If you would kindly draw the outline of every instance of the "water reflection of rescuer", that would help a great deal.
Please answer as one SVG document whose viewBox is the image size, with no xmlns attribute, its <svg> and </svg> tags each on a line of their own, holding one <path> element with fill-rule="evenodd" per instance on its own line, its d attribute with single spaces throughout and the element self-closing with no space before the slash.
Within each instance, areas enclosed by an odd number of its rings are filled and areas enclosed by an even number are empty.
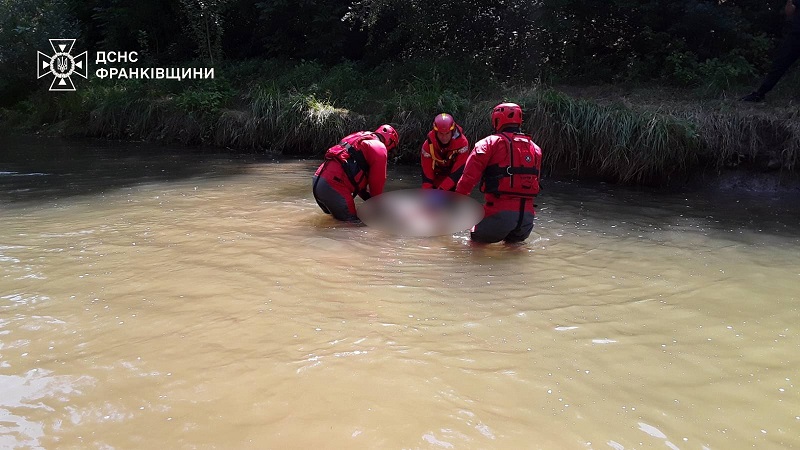
<svg viewBox="0 0 800 450">
<path fill-rule="evenodd" d="M 354 198 L 359 195 L 364 200 L 382 194 L 387 177 L 387 166 L 388 152 L 397 147 L 400 137 L 392 126 L 385 124 L 373 132 L 365 131 L 356 132 L 344 137 L 338 144 L 326 150 L 325 160 L 319 167 L 312 178 L 312 192 L 319 206 L 326 214 L 330 214 L 338 220 L 354 222 L 358 221 Z"/>
</svg>

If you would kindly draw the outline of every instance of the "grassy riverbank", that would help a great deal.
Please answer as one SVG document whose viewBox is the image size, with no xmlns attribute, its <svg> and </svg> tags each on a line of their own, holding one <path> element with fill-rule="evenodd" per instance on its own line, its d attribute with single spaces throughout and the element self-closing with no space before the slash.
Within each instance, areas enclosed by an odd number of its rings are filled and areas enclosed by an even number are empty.
<svg viewBox="0 0 800 450">
<path fill-rule="evenodd" d="M 559 87 L 495 81 L 480 71 L 466 72 L 460 67 L 443 62 L 421 62 L 366 70 L 350 63 L 327 67 L 314 63 L 291 63 L 275 61 L 251 61 L 217 68 L 215 80 L 176 81 L 170 80 L 119 81 L 79 80 L 77 93 L 50 93 L 44 88 L 28 100 L 0 112 L 0 119 L 5 125 L 29 132 L 134 140 L 153 140 L 190 145 L 211 145 L 239 152 L 269 152 L 286 155 L 318 157 L 343 134 L 387 122 L 395 124 L 401 135 L 401 147 L 394 162 L 417 164 L 418 150 L 434 114 L 443 111 L 453 112 L 472 142 L 489 133 L 489 109 L 502 99 L 522 104 L 527 117 L 524 127 L 545 150 L 545 166 L 550 174 L 636 184 L 680 184 L 695 173 L 715 173 L 732 168 L 797 176 L 800 149 L 800 125 L 796 124 L 797 108 L 790 102 L 770 106 L 742 104 L 718 95 L 699 100 L 697 91 L 606 86 L 591 88 Z"/>
</svg>

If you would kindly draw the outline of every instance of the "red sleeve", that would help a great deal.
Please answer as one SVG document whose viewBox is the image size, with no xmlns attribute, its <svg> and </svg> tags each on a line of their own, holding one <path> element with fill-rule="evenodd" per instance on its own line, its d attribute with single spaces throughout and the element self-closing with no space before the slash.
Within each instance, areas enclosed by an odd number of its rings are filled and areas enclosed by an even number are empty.
<svg viewBox="0 0 800 450">
<path fill-rule="evenodd" d="M 387 151 L 385 146 L 379 140 L 367 140 L 362 142 L 361 149 L 369 166 L 369 177 L 367 183 L 369 189 L 369 193 L 373 196 L 380 195 L 383 191 L 387 176 Z"/>
<path fill-rule="evenodd" d="M 450 172 L 449 176 L 441 182 L 439 188 L 445 190 L 452 190 L 457 184 L 463 173 L 464 167 L 469 156 L 469 141 L 462 135 L 454 144 L 455 149 L 453 150 L 457 153 Z"/>
<path fill-rule="evenodd" d="M 485 138 L 477 142 L 475 146 L 467 158 L 464 167 L 463 173 L 456 187 L 456 192 L 466 195 L 470 195 L 475 186 L 480 182 L 483 173 L 489 161 L 491 155 L 489 138 Z"/>
<path fill-rule="evenodd" d="M 434 175 L 432 151 L 430 137 L 422 145 L 420 154 L 421 156 L 422 186 L 423 189 L 432 189 L 433 187 Z"/>
</svg>

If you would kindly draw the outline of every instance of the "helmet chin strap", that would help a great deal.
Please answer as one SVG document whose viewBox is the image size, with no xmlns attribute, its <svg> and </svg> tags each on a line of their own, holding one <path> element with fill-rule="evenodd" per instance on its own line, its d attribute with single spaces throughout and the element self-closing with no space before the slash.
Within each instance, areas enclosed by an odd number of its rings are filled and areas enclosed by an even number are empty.
<svg viewBox="0 0 800 450">
<path fill-rule="evenodd" d="M 497 132 L 520 132 L 521 129 L 519 125 L 518 125 L 510 124 L 512 125 L 507 125 L 503 127 Z"/>
</svg>

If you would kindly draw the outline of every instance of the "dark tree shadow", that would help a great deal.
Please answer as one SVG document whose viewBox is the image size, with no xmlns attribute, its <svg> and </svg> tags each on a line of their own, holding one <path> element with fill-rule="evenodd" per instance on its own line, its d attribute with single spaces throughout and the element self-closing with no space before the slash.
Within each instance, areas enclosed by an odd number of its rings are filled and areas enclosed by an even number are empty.
<svg viewBox="0 0 800 450">
<path fill-rule="evenodd" d="M 100 141 L 96 140 L 69 140 L 31 136 L 0 136 L 0 205 L 5 205 L 49 201 L 76 196 L 99 194 L 112 190 L 146 183 L 175 181 L 196 177 L 227 177 L 243 173 L 251 163 L 260 162 L 253 156 L 220 155 L 218 148 L 212 153 L 205 149 L 165 146 L 160 144 Z"/>
</svg>

